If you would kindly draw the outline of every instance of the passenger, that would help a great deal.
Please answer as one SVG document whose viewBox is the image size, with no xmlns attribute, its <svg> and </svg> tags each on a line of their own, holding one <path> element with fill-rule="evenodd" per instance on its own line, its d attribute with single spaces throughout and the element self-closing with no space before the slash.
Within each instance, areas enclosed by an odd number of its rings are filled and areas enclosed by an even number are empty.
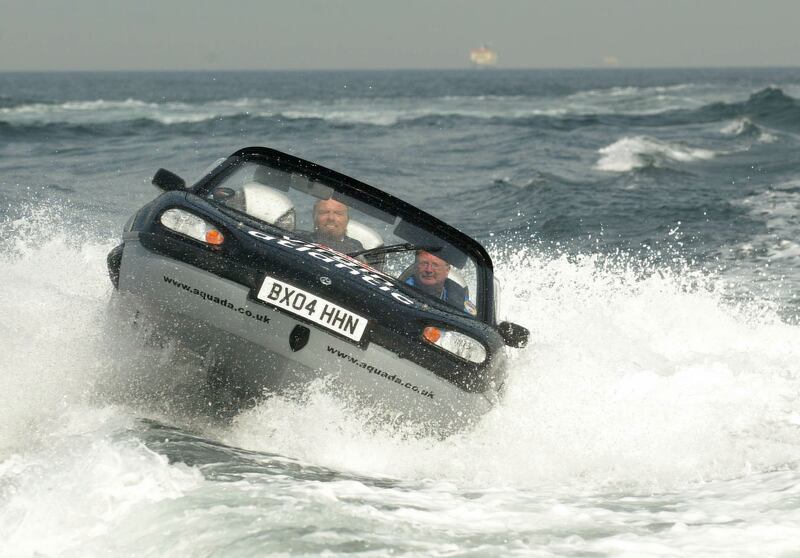
<svg viewBox="0 0 800 558">
<path fill-rule="evenodd" d="M 312 235 L 312 241 L 326 246 L 342 253 L 349 253 L 364 250 L 363 245 L 358 241 L 346 236 L 347 227 L 349 220 L 348 210 L 347 206 L 333 199 L 319 200 L 315 203 L 313 210 L 314 231 Z"/>
<path fill-rule="evenodd" d="M 449 279 L 450 265 L 447 261 L 433 254 L 423 250 L 418 250 L 415 257 L 414 272 L 405 282 L 428 294 L 445 301 L 449 304 L 471 315 L 476 315 L 475 306 L 468 300 L 466 290 L 453 280 Z"/>
</svg>

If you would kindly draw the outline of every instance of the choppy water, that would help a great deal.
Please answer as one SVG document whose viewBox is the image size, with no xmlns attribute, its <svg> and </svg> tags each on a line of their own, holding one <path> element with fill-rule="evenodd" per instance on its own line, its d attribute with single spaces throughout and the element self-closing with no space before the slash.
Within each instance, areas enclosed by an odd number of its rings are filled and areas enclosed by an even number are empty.
<svg viewBox="0 0 800 558">
<path fill-rule="evenodd" d="M 800 242 L 800 69 L 758 70 L 48 74 L 0 74 L 0 284 L 0 556 L 231 556 L 321 554 L 452 556 L 779 556 L 800 554 Z M 531 328 L 533 343 L 512 357 L 509 396 L 473 430 L 443 440 L 414 437 L 345 407 L 321 384 L 299 398 L 273 398 L 223 424 L 204 411 L 195 364 L 148 346 L 110 318 L 105 258 L 127 216 L 157 193 L 148 180 L 160 165 L 194 178 L 213 160 L 246 145 L 267 145 L 311 159 L 386 189 L 435 213 L 487 243 L 504 284 L 504 309 L 510 318 Z"/>
</svg>

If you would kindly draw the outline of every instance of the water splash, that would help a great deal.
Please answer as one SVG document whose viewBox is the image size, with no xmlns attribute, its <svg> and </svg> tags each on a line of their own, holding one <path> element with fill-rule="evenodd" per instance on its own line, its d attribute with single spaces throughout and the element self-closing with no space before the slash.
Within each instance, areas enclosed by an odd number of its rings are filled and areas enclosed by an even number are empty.
<svg viewBox="0 0 800 558">
<path fill-rule="evenodd" d="M 170 351 L 149 354 L 133 341 L 109 349 L 105 314 L 111 289 L 103 262 L 110 242 L 70 242 L 50 216 L 19 221 L 14 251 L 2 254 L 1 278 L 9 294 L 0 303 L 6 329 L 2 338 L 2 447 L 19 450 L 44 437 L 58 417 L 81 405 L 138 407 L 140 413 L 154 412 L 237 446 L 295 457 L 314 464 L 376 476 L 450 481 L 479 486 L 538 486 L 578 482 L 590 485 L 674 486 L 702 479 L 720 479 L 789 466 L 800 458 L 800 417 L 796 411 L 800 387 L 800 328 L 780 321 L 773 304 L 733 304 L 716 276 L 631 256 L 571 255 L 540 245 L 495 250 L 498 276 L 504 279 L 504 314 L 532 330 L 531 346 L 512 355 L 507 396 L 475 429 L 442 440 L 420 437 L 347 407 L 324 382 L 298 398 L 272 397 L 239 416 L 230 426 L 190 421 L 185 404 L 151 406 L 141 395 L 141 383 L 148 383 L 152 398 L 189 397 L 197 379 L 173 362 L 157 362 Z M 164 383 L 138 380 L 164 376 Z"/>
<path fill-rule="evenodd" d="M 0 279 L 4 294 L 0 303 L 0 354 L 4 355 L 0 363 L 0 448 L 27 443 L 33 439 L 30 434 L 40 420 L 47 420 L 89 394 L 94 380 L 105 364 L 99 345 L 102 332 L 102 319 L 110 288 L 104 269 L 104 255 L 109 245 L 74 236 L 55 209 L 44 207 L 32 210 L 27 216 L 3 224 L 8 241 L 0 257 Z"/>
<path fill-rule="evenodd" d="M 344 412 L 334 398 L 322 389 L 300 405 L 288 400 L 271 400 L 240 417 L 228 436 L 230 442 L 251 448 L 286 453 L 329 467 L 410 479 L 431 478 L 475 485 L 533 486 L 575 482 L 631 486 L 673 486 L 704 479 L 736 477 L 754 471 L 767 471 L 786 466 L 800 458 L 796 406 L 800 385 L 800 329 L 778 320 L 771 305 L 731 307 L 714 279 L 685 269 L 680 272 L 642 266 L 642 261 L 588 255 L 575 258 L 542 254 L 528 248 L 509 252 L 499 259 L 498 275 L 505 278 L 507 315 L 532 329 L 532 345 L 512 356 L 507 398 L 474 429 L 443 441 L 394 435 Z"/>
</svg>

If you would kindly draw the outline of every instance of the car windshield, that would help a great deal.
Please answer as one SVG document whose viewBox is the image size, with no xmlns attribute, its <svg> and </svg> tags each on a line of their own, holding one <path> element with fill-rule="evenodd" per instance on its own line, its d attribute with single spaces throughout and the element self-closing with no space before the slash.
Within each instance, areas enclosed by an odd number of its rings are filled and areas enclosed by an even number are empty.
<svg viewBox="0 0 800 558">
<path fill-rule="evenodd" d="M 289 236 L 322 245 L 351 256 L 396 279 L 410 292 L 424 295 L 422 299 L 439 300 L 440 305 L 470 316 L 482 315 L 481 309 L 485 303 L 483 292 L 484 275 L 475 258 L 464 249 L 447 240 L 446 235 L 437 232 L 437 220 L 429 218 L 432 224 L 427 224 L 422 212 L 410 213 L 407 206 L 395 209 L 393 204 L 336 182 L 295 169 L 282 170 L 258 161 L 240 160 L 219 173 L 203 186 L 204 195 L 219 204 L 284 230 Z"/>
</svg>

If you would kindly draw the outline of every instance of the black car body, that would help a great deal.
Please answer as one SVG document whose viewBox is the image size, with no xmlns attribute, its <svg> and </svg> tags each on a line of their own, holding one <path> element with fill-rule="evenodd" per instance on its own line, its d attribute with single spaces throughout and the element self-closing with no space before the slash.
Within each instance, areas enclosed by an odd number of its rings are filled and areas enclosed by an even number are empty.
<svg viewBox="0 0 800 558">
<path fill-rule="evenodd" d="M 527 329 L 497 319 L 492 259 L 479 243 L 431 215 L 383 191 L 319 165 L 268 148 L 254 147 L 236 151 L 189 188 L 178 176 L 160 169 L 153 182 L 165 192 L 139 210 L 126 224 L 122 244 L 108 255 L 110 275 L 119 290 L 189 349 L 213 361 L 231 383 L 275 390 L 301 385 L 320 377 L 331 377 L 339 392 L 402 417 L 447 431 L 460 428 L 486 412 L 501 396 L 506 376 L 506 345 L 523 346 L 527 339 Z M 455 303 L 426 293 L 419 287 L 418 256 L 430 253 L 449 270 L 445 285 L 460 296 Z M 348 254 L 330 247 L 316 225 L 320 208 L 345 206 L 347 245 L 358 248 Z"/>
</svg>

